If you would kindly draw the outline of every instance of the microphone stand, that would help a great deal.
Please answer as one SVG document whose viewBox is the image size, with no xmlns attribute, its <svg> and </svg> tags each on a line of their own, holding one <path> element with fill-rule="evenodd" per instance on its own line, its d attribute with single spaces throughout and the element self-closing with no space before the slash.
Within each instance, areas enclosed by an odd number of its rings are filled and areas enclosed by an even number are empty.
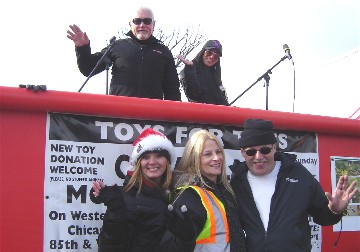
<svg viewBox="0 0 360 252">
<path fill-rule="evenodd" d="M 106 94 L 108 94 L 108 73 L 109 67 L 111 63 L 107 56 L 108 53 L 114 44 L 116 37 L 114 36 L 110 39 L 110 43 L 108 46 L 106 50 L 102 56 L 99 60 L 96 65 L 90 73 L 85 81 L 78 91 L 78 92 L 82 92 L 81 91 L 85 85 L 92 76 L 93 74 L 100 64 L 101 63 L 104 61 L 106 65 Z"/>
<path fill-rule="evenodd" d="M 108 84 L 109 74 L 109 70 L 111 63 L 110 59 L 106 57 L 106 59 L 104 59 L 105 64 L 106 68 L 106 95 L 108 95 Z"/>
<path fill-rule="evenodd" d="M 239 98 L 243 95 L 258 82 L 262 79 L 264 78 L 265 82 L 266 90 L 266 110 L 268 110 L 268 89 L 270 77 L 270 76 L 268 75 L 272 73 L 272 69 L 274 69 L 280 62 L 284 61 L 287 57 L 286 55 L 282 57 L 273 67 L 268 70 L 261 76 L 251 85 L 242 93 L 235 99 L 229 104 L 231 105 Z"/>
</svg>

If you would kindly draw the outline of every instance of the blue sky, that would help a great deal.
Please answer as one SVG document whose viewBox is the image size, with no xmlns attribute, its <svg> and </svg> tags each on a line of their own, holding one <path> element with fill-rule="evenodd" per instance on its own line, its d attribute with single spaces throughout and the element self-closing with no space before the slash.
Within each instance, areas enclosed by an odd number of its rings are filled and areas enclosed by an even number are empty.
<svg viewBox="0 0 360 252">
<path fill-rule="evenodd" d="M 176 4 L 172 1 L 154 0 L 145 0 L 140 2 L 154 9 L 156 26 L 166 29 L 175 27 L 200 26 L 203 33 L 208 39 L 218 39 L 223 45 L 223 56 L 221 60 L 223 82 L 231 102 L 284 56 L 283 44 L 288 44 L 295 63 L 296 89 L 295 112 L 299 113 L 343 117 L 348 117 L 360 106 L 359 97 L 359 77 L 357 73 L 360 66 L 359 48 L 360 28 L 359 14 L 360 8 L 359 0 L 322 0 L 288 1 L 284 0 L 227 1 L 200 0 L 196 1 L 184 0 Z M 2 37 L 0 43 L 2 51 L 0 86 L 17 86 L 21 84 L 47 85 L 49 90 L 76 92 L 86 79 L 77 69 L 73 43 L 66 36 L 67 25 L 75 23 L 88 33 L 94 53 L 106 46 L 108 40 L 122 28 L 126 27 L 132 12 L 134 0 L 130 2 L 104 0 L 100 3 L 92 0 L 60 1 L 32 0 L 34 1 L 16 0 L 5 3 L 0 18 Z M 286 59 L 275 68 L 270 76 L 270 81 L 268 101 L 270 110 L 293 112 L 294 69 L 290 61 Z M 265 89 L 261 80 L 233 104 L 238 107 L 265 109 Z M 105 94 L 105 72 L 90 79 L 82 92 Z"/>
</svg>

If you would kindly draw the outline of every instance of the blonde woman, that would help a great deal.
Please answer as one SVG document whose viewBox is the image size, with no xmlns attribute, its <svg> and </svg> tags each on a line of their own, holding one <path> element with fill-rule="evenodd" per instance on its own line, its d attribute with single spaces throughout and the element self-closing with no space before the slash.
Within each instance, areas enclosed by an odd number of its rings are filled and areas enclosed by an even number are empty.
<svg viewBox="0 0 360 252">
<path fill-rule="evenodd" d="M 227 179 L 224 150 L 219 140 L 211 133 L 206 130 L 200 130 L 192 135 L 186 144 L 183 155 L 177 168 L 173 173 L 173 184 L 176 189 L 172 204 L 169 209 L 174 219 L 173 229 L 169 224 L 170 231 L 179 236 L 183 233 L 189 234 L 194 233 L 192 240 L 195 249 L 193 251 L 223 252 L 227 251 L 231 252 L 235 251 L 239 252 L 246 251 L 245 246 L 244 233 L 241 227 L 236 200 L 233 192 Z M 178 220 L 182 214 L 184 220 L 180 225 Z"/>
</svg>

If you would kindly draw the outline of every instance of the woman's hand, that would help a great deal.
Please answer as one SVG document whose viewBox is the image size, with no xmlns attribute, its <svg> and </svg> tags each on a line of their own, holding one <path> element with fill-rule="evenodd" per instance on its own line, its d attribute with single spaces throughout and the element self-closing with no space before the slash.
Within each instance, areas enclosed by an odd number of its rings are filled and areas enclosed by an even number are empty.
<svg viewBox="0 0 360 252">
<path fill-rule="evenodd" d="M 182 55 L 177 55 L 177 58 L 185 64 L 188 65 L 193 65 L 193 62 L 184 58 Z"/>
</svg>

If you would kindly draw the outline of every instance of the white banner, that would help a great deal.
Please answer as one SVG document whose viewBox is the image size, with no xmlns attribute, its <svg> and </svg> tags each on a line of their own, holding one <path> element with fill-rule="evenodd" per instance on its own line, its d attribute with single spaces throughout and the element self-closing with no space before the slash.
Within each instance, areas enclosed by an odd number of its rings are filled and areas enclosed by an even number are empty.
<svg viewBox="0 0 360 252">
<path fill-rule="evenodd" d="M 235 162 L 243 160 L 238 147 L 238 141 L 242 128 L 238 127 L 174 122 L 165 122 L 89 116 L 49 113 L 47 120 L 46 151 L 44 187 L 45 196 L 44 209 L 44 251 L 98 251 L 97 238 L 102 226 L 102 221 L 106 207 L 91 202 L 89 194 L 93 180 L 101 180 L 108 184 L 122 184 L 122 179 L 130 167 L 129 156 L 132 151 L 132 143 L 145 128 L 150 127 L 165 134 L 174 144 L 179 161 L 188 138 L 194 132 L 201 128 L 205 128 L 212 132 L 222 141 L 226 154 L 226 161 L 229 176 L 231 173 L 229 167 Z M 303 165 L 319 180 L 319 170 L 316 133 L 285 131 L 275 131 L 279 143 L 278 150 L 297 154 L 299 162 Z M 313 247 L 312 252 L 321 251 L 321 227 L 311 222 Z"/>
</svg>

